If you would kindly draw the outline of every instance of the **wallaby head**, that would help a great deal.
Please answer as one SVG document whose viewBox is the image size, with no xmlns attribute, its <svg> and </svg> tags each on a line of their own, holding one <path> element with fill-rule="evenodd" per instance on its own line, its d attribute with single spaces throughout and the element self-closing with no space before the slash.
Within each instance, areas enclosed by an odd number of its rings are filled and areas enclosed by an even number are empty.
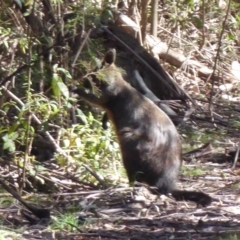
<svg viewBox="0 0 240 240">
<path fill-rule="evenodd" d="M 116 55 L 116 51 L 117 50 L 113 49 L 107 52 L 102 60 L 100 68 L 96 69 L 95 71 L 90 74 L 87 75 L 83 80 L 83 84 L 84 88 L 88 91 L 92 91 L 92 93 L 91 98 L 86 99 L 92 103 L 97 105 L 100 107 L 105 108 L 105 105 L 115 96 L 122 90 L 122 86 L 128 84 L 128 83 L 123 80 L 120 69 L 116 67 L 115 63 Z M 74 92 L 78 93 L 77 90 Z"/>
</svg>

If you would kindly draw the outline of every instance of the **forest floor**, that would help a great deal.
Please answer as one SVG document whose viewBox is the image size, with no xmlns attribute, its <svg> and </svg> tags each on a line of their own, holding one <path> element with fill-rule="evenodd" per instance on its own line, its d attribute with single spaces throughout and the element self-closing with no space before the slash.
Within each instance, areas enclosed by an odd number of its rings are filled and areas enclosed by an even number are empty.
<svg viewBox="0 0 240 240">
<path fill-rule="evenodd" d="M 64 171 L 52 162 L 42 164 L 49 164 L 49 171 L 57 184 L 62 184 L 62 192 L 56 192 L 49 194 L 33 195 L 38 203 L 41 198 L 41 204 L 51 208 L 51 220 L 30 222 L 20 213 L 21 206 L 16 201 L 7 205 L 3 203 L 10 194 L 0 194 L 1 204 L 0 212 L 2 221 L 0 233 L 4 237 L 0 239 L 67 239 L 71 240 L 84 239 L 134 239 L 138 240 L 149 239 L 193 239 L 240 239 L 240 200 L 239 187 L 240 177 L 239 165 L 237 161 L 235 168 L 231 168 L 236 151 L 231 154 L 225 152 L 227 144 L 239 141 L 237 131 L 231 131 L 222 142 L 217 142 L 217 148 L 212 147 L 209 153 L 199 158 L 188 158 L 183 164 L 183 172 L 180 177 L 179 185 L 180 189 L 204 191 L 213 198 L 212 204 L 207 207 L 198 206 L 193 203 L 181 201 L 177 202 L 170 197 L 152 195 L 144 186 L 133 188 L 126 185 L 112 187 L 104 190 L 94 189 L 89 186 L 85 186 L 78 182 Z M 6 166 L 1 166 L 1 174 L 9 172 Z M 27 202 L 31 200 L 24 198 Z"/>
<path fill-rule="evenodd" d="M 48 221 L 40 221 L 31 225 L 19 212 L 19 207 L 16 203 L 7 208 L 1 208 L 0 213 L 5 219 L 3 226 L 7 230 L 16 232 L 18 237 L 14 238 L 7 238 L 7 232 L 3 231 L 6 235 L 4 239 L 101 239 L 178 239 L 237 239 L 236 234 L 240 235 L 240 223 L 239 172 L 231 170 L 228 162 L 217 163 L 214 155 L 212 155 L 209 162 L 204 162 L 204 167 L 207 173 L 203 176 L 195 177 L 190 180 L 186 177 L 182 176 L 180 180 L 185 189 L 193 190 L 194 189 L 203 191 L 211 195 L 214 199 L 212 204 L 205 208 L 196 206 L 196 204 L 188 202 L 177 202 L 169 197 L 163 196 L 157 197 L 149 193 L 147 189 L 143 187 L 139 187 L 135 189 L 128 187 L 117 187 L 105 190 L 89 190 L 69 191 L 49 196 L 42 195 L 38 197 L 46 200 L 53 207 L 51 212 L 52 216 L 59 215 L 59 211 L 63 213 L 71 211 L 74 218 L 77 218 L 78 225 L 76 226 L 69 224 L 69 228 L 66 227 L 66 220 L 63 228 L 55 231 L 48 227 L 52 220 Z M 203 162 L 192 162 L 190 163 L 184 163 L 185 167 L 202 168 Z M 68 229 L 76 230 L 70 233 Z"/>
</svg>

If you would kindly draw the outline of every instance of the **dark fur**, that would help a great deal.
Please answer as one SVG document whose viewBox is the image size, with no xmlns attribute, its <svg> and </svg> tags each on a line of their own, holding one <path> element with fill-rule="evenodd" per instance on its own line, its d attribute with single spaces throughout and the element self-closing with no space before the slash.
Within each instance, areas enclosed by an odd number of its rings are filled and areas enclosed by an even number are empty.
<svg viewBox="0 0 240 240">
<path fill-rule="evenodd" d="M 124 165 L 130 182 L 138 181 L 147 183 L 151 186 L 156 186 L 161 194 L 171 193 L 176 200 L 186 200 L 193 201 L 204 206 L 211 204 L 211 198 L 207 195 L 201 192 L 192 192 L 176 190 L 176 185 L 182 160 L 181 157 L 181 142 L 177 130 L 167 115 L 161 110 L 151 101 L 146 98 L 123 79 L 121 74 L 114 64 L 116 54 L 115 50 L 111 50 L 106 53 L 105 58 L 108 61 L 103 61 L 103 68 L 96 73 L 92 75 L 92 79 L 101 90 L 99 96 L 81 87 L 74 91 L 81 97 L 87 101 L 100 107 L 106 111 L 109 118 L 113 121 L 121 150 Z M 102 80 L 98 80 L 100 75 Z"/>
<path fill-rule="evenodd" d="M 134 73 L 134 77 L 137 84 L 137 88 L 136 89 L 143 95 L 147 98 L 154 102 L 155 104 L 169 116 L 172 117 L 177 116 L 176 112 L 173 111 L 170 107 L 163 103 L 161 103 L 161 100 L 148 88 L 143 79 L 137 70 L 135 70 Z M 102 118 L 102 126 L 104 130 L 108 129 L 108 118 L 107 113 L 104 113 L 103 117 Z M 174 124 L 176 124 L 179 122 L 175 121 Z"/>
</svg>

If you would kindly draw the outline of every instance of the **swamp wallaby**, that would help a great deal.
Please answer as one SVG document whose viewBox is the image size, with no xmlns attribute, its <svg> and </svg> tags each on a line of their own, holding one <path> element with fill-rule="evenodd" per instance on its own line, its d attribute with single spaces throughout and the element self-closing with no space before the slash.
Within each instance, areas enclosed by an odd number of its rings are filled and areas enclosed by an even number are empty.
<svg viewBox="0 0 240 240">
<path fill-rule="evenodd" d="M 208 206 L 211 202 L 211 197 L 202 192 L 177 190 L 176 185 L 182 161 L 181 154 L 181 144 L 178 132 L 169 117 L 151 101 L 140 93 L 123 79 L 120 71 L 115 65 L 116 52 L 114 49 L 107 52 L 102 62 L 102 68 L 90 75 L 90 80 L 86 79 L 82 81 L 91 81 L 99 88 L 99 92 L 95 93 L 92 91 L 81 86 L 73 91 L 78 94 L 83 99 L 105 110 L 109 118 L 114 125 L 118 139 L 122 155 L 123 163 L 127 173 L 128 178 L 131 183 L 135 181 L 147 183 L 148 185 L 157 187 L 159 193 L 166 194 L 171 193 L 176 200 L 184 200 L 193 201 L 203 206 Z"/>
</svg>

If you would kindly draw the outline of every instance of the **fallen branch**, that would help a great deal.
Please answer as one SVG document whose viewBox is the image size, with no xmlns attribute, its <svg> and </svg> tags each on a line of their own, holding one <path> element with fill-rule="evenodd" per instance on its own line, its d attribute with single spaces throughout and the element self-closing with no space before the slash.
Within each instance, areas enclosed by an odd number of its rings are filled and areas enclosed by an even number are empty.
<svg viewBox="0 0 240 240">
<path fill-rule="evenodd" d="M 209 79 L 213 80 L 217 82 L 222 82 L 222 76 L 224 76 L 224 82 L 231 82 L 236 80 L 236 77 L 230 72 L 225 73 L 220 76 L 215 74 L 213 74 L 213 70 L 204 65 L 198 61 L 193 60 L 189 59 L 181 53 L 173 50 L 168 47 L 166 43 L 162 42 L 160 39 L 149 34 L 146 34 L 145 42 L 151 50 L 154 56 L 159 57 L 171 65 L 180 68 L 183 66 L 191 73 L 197 72 L 197 76 L 198 76 L 204 80 Z M 139 26 L 127 16 L 123 14 L 115 13 L 115 17 L 118 25 L 126 31 L 131 34 L 133 34 L 140 31 Z M 171 35 L 173 33 L 167 32 Z M 166 31 L 165 29 L 162 30 Z M 192 43 L 187 43 L 190 44 Z"/>
</svg>

